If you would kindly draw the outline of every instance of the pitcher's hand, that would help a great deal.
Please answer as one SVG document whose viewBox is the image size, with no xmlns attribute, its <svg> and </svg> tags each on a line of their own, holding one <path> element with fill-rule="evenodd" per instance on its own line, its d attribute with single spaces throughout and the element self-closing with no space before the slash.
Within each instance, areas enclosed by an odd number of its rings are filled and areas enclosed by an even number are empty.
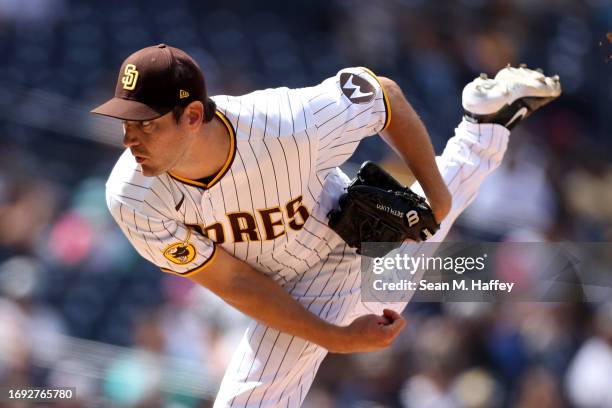
<svg viewBox="0 0 612 408">
<path fill-rule="evenodd" d="M 389 309 L 385 309 L 382 316 L 372 314 L 361 316 L 353 321 L 350 325 L 341 328 L 341 335 L 335 345 L 329 348 L 329 352 L 340 353 L 367 352 L 379 350 L 388 347 L 399 334 L 406 325 L 405 319 L 398 313 Z"/>
</svg>

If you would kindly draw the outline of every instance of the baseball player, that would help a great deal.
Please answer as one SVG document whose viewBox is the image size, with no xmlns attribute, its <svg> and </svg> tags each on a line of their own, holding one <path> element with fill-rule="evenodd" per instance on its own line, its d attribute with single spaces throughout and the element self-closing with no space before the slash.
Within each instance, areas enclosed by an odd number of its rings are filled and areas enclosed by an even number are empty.
<svg viewBox="0 0 612 408">
<path fill-rule="evenodd" d="M 162 44 L 138 50 L 122 63 L 113 99 L 91 111 L 123 120 L 125 149 L 107 181 L 107 203 L 113 217 L 138 252 L 165 272 L 183 276 L 211 290 L 229 304 L 253 318 L 228 367 L 215 402 L 215 407 L 300 407 L 326 352 L 350 353 L 377 350 L 389 345 L 406 324 L 400 314 L 406 303 L 391 305 L 364 303 L 360 300 L 360 255 L 328 226 L 328 216 L 350 181 L 338 168 L 354 151 L 362 138 L 377 133 L 401 156 L 419 181 L 412 189 L 426 197 L 439 228 L 428 240 L 441 241 L 458 215 L 473 200 L 482 181 L 499 165 L 506 149 L 510 128 L 541 106 L 560 95 L 559 81 L 527 68 L 504 68 L 492 79 L 482 76 L 466 86 L 462 97 L 466 114 L 441 156 L 436 159 L 425 128 L 393 80 L 379 77 L 366 68 L 347 68 L 316 86 L 299 89 L 278 88 L 258 91 L 242 96 L 208 96 L 202 71 L 189 55 L 178 49 Z M 404 251 L 417 251 L 418 243 L 406 242 Z"/>
</svg>

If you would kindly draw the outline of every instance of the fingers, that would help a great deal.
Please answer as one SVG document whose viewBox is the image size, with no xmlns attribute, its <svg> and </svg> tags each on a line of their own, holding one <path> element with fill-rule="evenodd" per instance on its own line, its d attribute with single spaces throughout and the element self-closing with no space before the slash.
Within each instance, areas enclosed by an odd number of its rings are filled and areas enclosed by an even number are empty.
<svg viewBox="0 0 612 408">
<path fill-rule="evenodd" d="M 400 317 L 400 318 L 385 326 L 385 329 L 390 330 L 394 333 L 394 337 L 402 331 L 406 324 L 406 323 L 405 319 L 404 319 Z"/>
<path fill-rule="evenodd" d="M 371 314 L 361 316 L 356 319 L 349 325 L 344 327 L 344 331 L 347 335 L 343 344 L 344 349 L 335 351 L 344 353 L 357 352 L 369 352 L 383 349 L 389 347 L 405 326 L 405 319 L 398 313 L 389 309 L 385 309 L 382 315 Z"/>
<path fill-rule="evenodd" d="M 379 326 L 386 326 L 392 324 L 393 322 L 391 319 L 383 315 L 384 316 L 376 316 L 376 320 Z"/>
<path fill-rule="evenodd" d="M 406 323 L 405 319 L 397 312 L 393 310 L 389 309 L 383 309 L 383 315 L 390 323 L 385 327 L 394 332 L 394 338 L 405 327 Z"/>
<path fill-rule="evenodd" d="M 398 326 L 397 327 L 397 334 L 403 330 L 406 325 L 406 321 L 404 318 L 400 317 L 398 320 L 394 321 L 392 325 Z"/>
<path fill-rule="evenodd" d="M 391 309 L 384 309 L 383 312 L 383 316 L 384 316 L 391 320 L 392 322 L 401 318 L 402 318 L 400 314 L 397 312 Z"/>
</svg>

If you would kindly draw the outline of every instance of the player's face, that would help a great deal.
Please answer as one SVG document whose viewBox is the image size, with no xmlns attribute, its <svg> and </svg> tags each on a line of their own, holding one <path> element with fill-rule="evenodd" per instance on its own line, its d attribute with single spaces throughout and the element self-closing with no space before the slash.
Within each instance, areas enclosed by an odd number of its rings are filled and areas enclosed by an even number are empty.
<svg viewBox="0 0 612 408">
<path fill-rule="evenodd" d="M 158 175 L 176 168 L 182 161 L 189 146 L 188 137 L 176 121 L 171 112 L 161 117 L 150 121 L 124 121 L 124 144 L 130 151 L 142 168 L 143 175 L 151 177 Z"/>
</svg>

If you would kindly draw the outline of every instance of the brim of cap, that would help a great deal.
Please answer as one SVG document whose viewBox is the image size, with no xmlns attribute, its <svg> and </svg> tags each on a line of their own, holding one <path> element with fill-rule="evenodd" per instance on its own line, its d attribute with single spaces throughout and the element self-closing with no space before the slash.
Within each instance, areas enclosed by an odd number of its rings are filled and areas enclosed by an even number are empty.
<svg viewBox="0 0 612 408">
<path fill-rule="evenodd" d="M 124 120 L 142 121 L 147 120 L 152 120 L 160 117 L 166 114 L 173 109 L 169 107 L 150 106 L 140 102 L 131 100 L 114 97 L 105 103 L 90 111 L 93 113 L 111 117 Z"/>
</svg>

